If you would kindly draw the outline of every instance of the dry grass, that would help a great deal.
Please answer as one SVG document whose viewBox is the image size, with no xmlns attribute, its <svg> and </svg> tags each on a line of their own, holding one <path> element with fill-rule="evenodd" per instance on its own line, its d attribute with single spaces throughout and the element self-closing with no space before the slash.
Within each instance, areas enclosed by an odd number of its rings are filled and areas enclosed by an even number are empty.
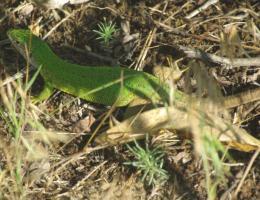
<svg viewBox="0 0 260 200">
<path fill-rule="evenodd" d="M 130 127 L 128 122 L 120 122 L 122 110 L 114 108 L 109 109 L 75 100 L 64 103 L 61 95 L 54 96 L 49 102 L 36 106 L 31 103 L 29 88 L 34 80 L 27 77 L 30 82 L 19 80 L 7 82 L 0 80 L 0 130 L 1 134 L 0 149 L 0 199 L 44 199 L 48 198 L 133 199 L 139 198 L 146 199 L 193 199 L 198 198 L 219 199 L 234 195 L 239 199 L 257 198 L 257 181 L 253 177 L 259 178 L 259 171 L 255 166 L 259 161 L 254 155 L 250 164 L 248 154 L 238 153 L 231 154 L 236 158 L 232 159 L 227 154 L 229 149 L 223 146 L 218 137 L 212 136 L 212 130 L 223 131 L 223 127 L 231 127 L 231 123 L 246 126 L 258 138 L 255 124 L 259 115 L 259 102 L 253 103 L 230 110 L 224 109 L 223 103 L 225 95 L 247 90 L 247 88 L 259 87 L 259 66 L 249 67 L 250 58 L 259 57 L 259 3 L 255 1 L 225 3 L 216 1 L 208 6 L 206 10 L 198 9 L 199 5 L 191 1 L 180 3 L 169 1 L 145 1 L 137 3 L 122 1 L 118 4 L 98 1 L 73 7 L 65 6 L 65 12 L 59 11 L 55 12 L 38 9 L 25 2 L 18 3 L 10 0 L 4 3 L 5 11 L 1 11 L 0 27 L 30 27 L 55 47 L 65 58 L 82 63 L 87 62 L 107 64 L 107 60 L 111 61 L 111 57 L 116 55 L 122 65 L 141 70 L 157 65 L 170 67 L 173 62 L 178 64 L 179 70 L 183 72 L 169 85 L 174 93 L 176 86 L 190 95 L 194 90 L 200 101 L 199 105 L 191 103 L 185 108 L 185 112 L 177 107 L 172 123 L 176 131 L 157 124 L 160 115 L 148 116 L 149 121 L 142 122 L 148 129 L 130 129 L 125 133 L 110 134 L 108 132 L 124 126 Z M 147 133 L 151 134 L 148 147 L 150 151 L 157 147 L 161 148 L 164 154 L 164 164 L 160 169 L 166 170 L 170 177 L 163 187 L 156 185 L 152 187 L 141 181 L 138 169 L 123 165 L 132 155 L 123 144 L 128 142 L 131 148 L 134 148 L 130 142 L 144 137 Z M 116 23 L 117 27 L 121 27 L 111 44 L 111 48 L 105 49 L 100 48 L 96 39 L 93 30 L 104 17 Z M 85 117 L 89 112 L 97 118 L 88 134 L 74 133 L 72 128 L 76 122 Z M 9 47 L 0 50 L 1 66 L 17 65 L 12 57 L 7 54 L 12 51 Z M 70 49 L 69 56 L 60 47 L 62 43 L 67 43 L 94 57 L 76 56 Z M 195 51 L 179 51 L 183 46 L 197 50 L 204 55 L 218 55 L 216 62 L 193 55 Z M 238 57 L 247 61 L 244 68 L 239 67 Z M 241 186 L 247 177 L 248 185 Z M 142 152 L 145 153 L 145 145 L 140 144 L 140 148 L 144 147 Z M 6 36 L 0 31 L 1 40 Z M 237 178 L 239 174 L 245 174 L 241 179 Z M 222 117 L 230 123 L 225 125 Z M 248 168 L 244 170 L 243 166 L 248 164 Z M 245 155 L 247 160 L 239 157 Z M 138 119 L 140 113 L 133 118 Z M 225 57 L 225 63 L 220 59 Z M 109 124 L 115 127 L 110 129 Z M 257 58 L 253 63 L 258 63 Z M 176 106 L 174 101 L 171 106 Z M 186 125 L 184 129 L 179 127 Z M 111 49 L 116 51 L 111 53 Z"/>
</svg>

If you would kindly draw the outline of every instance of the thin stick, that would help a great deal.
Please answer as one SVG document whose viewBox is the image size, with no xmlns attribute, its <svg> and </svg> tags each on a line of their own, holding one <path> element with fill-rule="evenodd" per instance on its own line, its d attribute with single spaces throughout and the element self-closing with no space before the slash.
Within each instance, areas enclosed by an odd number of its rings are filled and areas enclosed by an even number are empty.
<svg viewBox="0 0 260 200">
<path fill-rule="evenodd" d="M 81 184 L 86 180 L 100 168 L 108 162 L 109 161 L 105 161 L 101 163 L 101 164 L 94 168 L 94 170 L 93 170 L 82 179 L 76 184 L 71 188 L 70 187 L 69 191 L 62 193 L 58 195 L 57 196 L 57 197 L 66 196 L 64 195 L 69 195 L 69 192 L 76 189 Z"/>
<path fill-rule="evenodd" d="M 209 37 L 204 35 L 199 35 L 191 34 L 185 31 L 181 30 L 178 28 L 174 28 L 170 26 L 160 22 L 154 20 L 154 23 L 158 26 L 167 31 L 174 34 L 186 37 L 191 37 L 200 40 L 205 40 L 217 43 L 221 42 L 220 41 L 220 39 L 218 38 Z M 260 48 L 256 46 L 251 46 L 243 44 L 242 43 L 242 47 L 248 49 L 254 50 L 255 51 L 260 52 Z"/>
<path fill-rule="evenodd" d="M 146 40 L 143 48 L 138 58 L 137 63 L 135 67 L 136 70 L 142 71 L 144 66 L 144 62 L 151 45 L 153 40 L 154 36 L 158 29 L 156 26 L 155 28 L 154 28 L 150 31 L 148 36 Z M 165 12 L 166 8 L 168 7 L 168 3 L 166 3 L 163 9 L 162 13 Z M 158 20 L 161 21 L 161 18 Z M 168 20 L 168 19 L 169 18 L 165 19 Z"/>
<path fill-rule="evenodd" d="M 75 10 L 70 13 L 64 18 L 53 27 L 42 39 L 44 40 L 48 37 L 62 24 L 75 14 L 80 11 L 86 8 L 87 6 L 82 7 L 84 8 L 80 8 L 76 10 Z"/>
<path fill-rule="evenodd" d="M 73 15 L 74 15 L 75 12 L 73 12 L 69 14 L 54 26 L 42 39 L 44 40 L 52 34 L 60 25 L 66 21 Z"/>
<path fill-rule="evenodd" d="M 0 87 L 2 87 L 14 81 L 23 77 L 25 73 L 25 69 L 23 69 L 22 72 L 18 72 L 12 76 L 7 78 L 3 81 L 0 83 Z"/>
<path fill-rule="evenodd" d="M 85 3 L 90 1 L 88 0 L 69 0 L 69 3 L 72 5 L 80 4 Z"/>
<path fill-rule="evenodd" d="M 258 149 L 254 154 L 251 159 L 248 166 L 247 167 L 243 176 L 234 194 L 234 197 L 236 197 L 242 186 L 246 177 L 248 174 L 252 166 L 260 151 L 260 148 L 258 148 Z"/>
<path fill-rule="evenodd" d="M 148 36 L 146 40 L 143 48 L 138 58 L 137 65 L 136 63 L 135 70 L 137 70 L 142 71 L 144 66 L 143 67 L 145 58 L 146 57 L 148 52 L 149 48 L 150 47 L 153 40 L 154 35 L 157 30 L 157 28 L 153 28 L 152 31 L 150 31 Z"/>
<path fill-rule="evenodd" d="M 260 98 L 260 86 L 259 88 L 253 89 L 233 95 L 225 97 L 224 100 L 224 107 L 227 108 L 233 108 L 243 104 L 252 103 L 250 102 L 258 101 Z"/>
<path fill-rule="evenodd" d="M 192 12 L 187 16 L 184 18 L 189 19 L 190 19 L 198 14 L 202 11 L 206 10 L 210 5 L 215 4 L 220 0 L 208 0 L 208 1 L 198 8 Z"/>
<path fill-rule="evenodd" d="M 207 53 L 201 50 L 178 45 L 178 48 L 184 52 L 189 58 L 197 58 L 211 62 L 234 67 L 238 67 L 245 66 L 243 67 L 256 66 L 260 66 L 260 57 L 248 58 L 235 58 L 231 59 L 224 57 L 218 56 L 213 54 Z"/>
</svg>

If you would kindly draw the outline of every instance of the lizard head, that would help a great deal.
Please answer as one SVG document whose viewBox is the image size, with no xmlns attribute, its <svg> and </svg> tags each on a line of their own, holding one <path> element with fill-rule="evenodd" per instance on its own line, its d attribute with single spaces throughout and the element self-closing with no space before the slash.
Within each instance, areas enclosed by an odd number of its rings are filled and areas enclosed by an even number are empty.
<svg viewBox="0 0 260 200">
<path fill-rule="evenodd" d="M 19 53 L 36 68 L 40 66 L 45 60 L 46 62 L 46 57 L 53 58 L 57 58 L 57 57 L 52 51 L 48 45 L 48 44 L 43 41 L 42 39 L 33 34 L 30 30 L 26 29 L 12 29 L 7 32 L 7 34 L 12 44 Z"/>
<path fill-rule="evenodd" d="M 7 34 L 10 40 L 13 44 L 16 44 L 20 46 L 25 46 L 25 45 L 29 46 L 31 42 L 32 38 L 33 37 L 34 37 L 30 30 L 24 29 L 13 29 L 9 30 Z"/>
<path fill-rule="evenodd" d="M 7 34 L 11 42 L 16 49 L 22 54 L 25 59 L 27 59 L 30 57 L 32 48 L 33 48 L 32 46 L 35 42 L 32 41 L 35 40 L 39 40 L 30 30 L 26 29 L 12 29 L 8 31 Z M 31 65 L 32 64 L 34 63 L 33 58 L 30 58 Z"/>
</svg>

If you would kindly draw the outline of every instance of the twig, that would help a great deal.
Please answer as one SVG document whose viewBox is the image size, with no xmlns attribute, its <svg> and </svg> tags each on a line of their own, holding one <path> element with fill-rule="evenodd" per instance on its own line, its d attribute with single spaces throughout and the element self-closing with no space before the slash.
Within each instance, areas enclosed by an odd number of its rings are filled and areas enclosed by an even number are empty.
<svg viewBox="0 0 260 200">
<path fill-rule="evenodd" d="M 226 97 L 225 96 L 224 103 L 224 107 L 227 108 L 233 108 L 243 104 L 246 104 L 251 102 L 256 101 L 260 99 L 260 88 L 255 88 L 257 89 L 254 89 L 237 94 Z"/>
<path fill-rule="evenodd" d="M 72 5 L 85 3 L 90 1 L 88 0 L 69 0 L 69 3 Z"/>
<path fill-rule="evenodd" d="M 192 12 L 187 16 L 184 18 L 189 19 L 190 19 L 198 14 L 202 11 L 206 9 L 211 5 L 216 3 L 220 0 L 208 0 L 208 1 L 198 8 Z"/>
<path fill-rule="evenodd" d="M 86 8 L 87 6 L 82 7 L 84 8 L 80 8 L 76 10 L 75 10 L 70 13 L 64 18 L 53 27 L 42 39 L 44 40 L 52 34 L 60 25 L 66 21 L 75 14 L 80 11 Z"/>
<path fill-rule="evenodd" d="M 0 83 L 0 87 L 6 86 L 5 85 L 10 83 L 20 78 L 23 78 L 25 73 L 25 69 L 24 69 L 20 72 L 18 72 L 12 76 L 5 79 L 4 81 Z"/>
<path fill-rule="evenodd" d="M 188 57 L 192 58 L 196 58 L 219 64 L 226 65 L 234 67 L 238 67 L 245 66 L 245 67 L 252 66 L 260 66 L 260 57 L 248 58 L 235 58 L 231 59 L 204 52 L 198 49 L 195 49 L 179 45 L 178 44 L 178 48 L 184 52 Z"/>
<path fill-rule="evenodd" d="M 153 40 L 154 34 L 156 33 L 157 29 L 158 28 L 153 28 L 149 33 L 149 35 L 148 35 L 143 48 L 142 49 L 142 50 L 138 58 L 135 68 L 137 70 L 142 71 L 144 66 L 144 62 L 147 55 L 148 51 L 150 48 L 151 44 Z"/>
<path fill-rule="evenodd" d="M 86 176 L 75 185 L 71 188 L 72 190 L 78 187 L 79 187 L 80 183 L 81 184 L 86 180 L 100 168 L 108 162 L 108 160 L 105 161 L 100 164 L 101 165 L 96 166 L 94 170 L 88 174 L 86 175 L 88 176 Z"/>
<path fill-rule="evenodd" d="M 52 34 L 60 25 L 66 21 L 73 15 L 74 15 L 75 12 L 73 12 L 69 14 L 54 26 L 42 39 L 44 40 Z"/>
<path fill-rule="evenodd" d="M 101 163 L 101 164 L 94 168 L 94 170 L 93 170 L 82 179 L 78 182 L 73 187 L 69 189 L 70 190 L 64 193 L 59 194 L 58 197 L 65 196 L 63 195 L 68 195 L 70 191 L 74 190 L 78 187 L 85 181 L 93 174 L 99 169 L 107 163 L 109 161 L 105 161 Z"/>
<path fill-rule="evenodd" d="M 251 159 L 248 166 L 247 167 L 243 176 L 234 194 L 234 197 L 236 197 L 241 188 L 243 184 L 245 179 L 249 172 L 252 167 L 252 166 L 260 151 L 260 148 L 258 148 L 258 149 L 254 154 Z"/>
<path fill-rule="evenodd" d="M 154 36 L 158 29 L 159 28 L 155 27 L 149 32 L 149 34 L 146 40 L 143 48 L 138 58 L 137 62 L 135 66 L 135 69 L 138 70 L 142 71 L 144 66 L 144 61 L 146 57 L 151 45 L 154 38 Z M 168 7 L 168 3 L 166 3 L 163 9 L 162 13 L 164 13 L 167 7 Z M 158 20 L 161 21 L 161 18 Z M 170 18 L 165 19 L 167 20 Z"/>
<path fill-rule="evenodd" d="M 174 28 L 161 22 L 154 20 L 154 23 L 159 27 L 160 27 L 168 32 L 185 37 L 189 37 L 194 38 L 198 40 L 205 40 L 210 41 L 215 43 L 219 43 L 220 41 L 220 39 L 218 38 L 213 38 L 212 36 L 208 37 L 209 36 L 201 35 L 191 34 L 185 31 L 181 30 L 178 28 Z M 260 48 L 256 46 L 252 46 L 246 45 L 242 43 L 242 47 L 246 49 L 250 49 L 255 51 L 260 52 Z"/>
</svg>

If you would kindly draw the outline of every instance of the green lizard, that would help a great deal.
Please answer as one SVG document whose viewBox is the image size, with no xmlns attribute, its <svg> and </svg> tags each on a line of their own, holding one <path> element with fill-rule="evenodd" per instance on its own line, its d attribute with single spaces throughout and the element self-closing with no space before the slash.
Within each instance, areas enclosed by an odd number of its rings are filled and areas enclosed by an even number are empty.
<svg viewBox="0 0 260 200">
<path fill-rule="evenodd" d="M 30 60 L 33 65 L 37 67 L 41 66 L 41 70 L 40 73 L 45 82 L 44 88 L 37 98 L 38 102 L 48 98 L 53 92 L 55 88 L 62 91 L 81 98 L 91 102 L 107 105 L 125 106 L 135 99 L 138 98 L 148 99 L 154 102 L 160 99 L 168 99 L 169 90 L 166 84 L 162 84 L 158 78 L 147 73 L 126 68 L 118 67 L 99 66 L 95 67 L 85 66 L 81 66 L 76 64 L 72 64 L 63 60 L 53 53 L 53 52 L 47 44 L 39 38 L 32 34 L 29 30 L 19 29 L 13 29 L 8 31 L 8 35 L 11 41 L 18 50 L 28 59 L 28 55 L 30 55 Z M 175 97 L 180 99 L 184 97 L 182 93 L 178 91 L 175 93 Z"/>
<path fill-rule="evenodd" d="M 29 30 L 13 29 L 8 32 L 8 35 L 11 41 L 24 56 L 26 58 L 30 57 L 30 62 L 32 63 L 37 67 L 41 67 L 40 72 L 45 81 L 45 87 L 39 96 L 37 100 L 43 100 L 49 97 L 55 88 L 70 94 L 92 102 L 108 105 L 125 106 L 137 98 L 149 99 L 153 101 L 156 101 L 162 98 L 167 100 L 170 92 L 169 87 L 165 84 L 160 83 L 159 79 L 147 73 L 119 67 L 98 67 L 82 66 L 69 63 L 63 60 L 54 54 L 47 44 L 39 38 L 33 35 Z M 237 96 L 226 98 L 222 105 L 226 108 L 231 108 L 238 105 L 250 102 L 253 100 L 258 100 L 260 96 L 260 90 L 257 89 L 252 92 L 248 92 L 241 96 Z M 240 131 L 242 135 L 238 137 L 242 141 L 257 147 L 259 147 L 259 141 L 244 131 Z M 185 94 L 178 90 L 175 90 L 173 99 L 179 104 L 184 105 L 188 105 L 188 99 L 189 95 Z M 160 122 L 161 118 L 166 119 L 161 117 L 155 122 L 162 125 L 166 121 Z M 133 120 L 131 118 L 131 126 L 127 125 L 130 129 L 133 121 L 143 121 L 141 120 Z M 232 127 L 231 125 L 227 125 L 223 120 L 223 123 L 218 122 L 228 127 Z M 198 99 L 192 98 L 192 101 L 199 102 Z M 149 122 L 149 128 L 153 127 Z M 138 128 L 142 127 L 139 123 Z M 215 133 L 219 133 L 217 129 Z M 209 126 L 210 130 L 213 128 Z M 231 130 L 235 130 L 233 127 Z"/>
<path fill-rule="evenodd" d="M 46 82 L 43 90 L 36 99 L 36 101 L 41 101 L 48 98 L 53 92 L 55 88 L 70 94 L 92 102 L 107 105 L 125 106 L 137 98 L 147 99 L 155 102 L 161 99 L 168 101 L 169 97 L 169 87 L 165 83 L 161 83 L 159 79 L 147 73 L 126 68 L 117 67 L 99 66 L 96 67 L 84 66 L 69 63 L 55 55 L 48 45 L 39 38 L 32 34 L 29 30 L 19 29 L 13 29 L 8 31 L 8 35 L 11 41 L 17 49 L 27 60 L 30 54 L 30 62 L 37 67 L 41 67 L 40 73 Z M 258 88 L 253 90 L 247 91 L 237 95 L 225 97 L 223 104 L 224 108 L 231 108 L 260 99 L 260 89 Z M 175 90 L 173 100 L 178 103 L 185 105 L 189 96 L 178 90 Z"/>
</svg>

